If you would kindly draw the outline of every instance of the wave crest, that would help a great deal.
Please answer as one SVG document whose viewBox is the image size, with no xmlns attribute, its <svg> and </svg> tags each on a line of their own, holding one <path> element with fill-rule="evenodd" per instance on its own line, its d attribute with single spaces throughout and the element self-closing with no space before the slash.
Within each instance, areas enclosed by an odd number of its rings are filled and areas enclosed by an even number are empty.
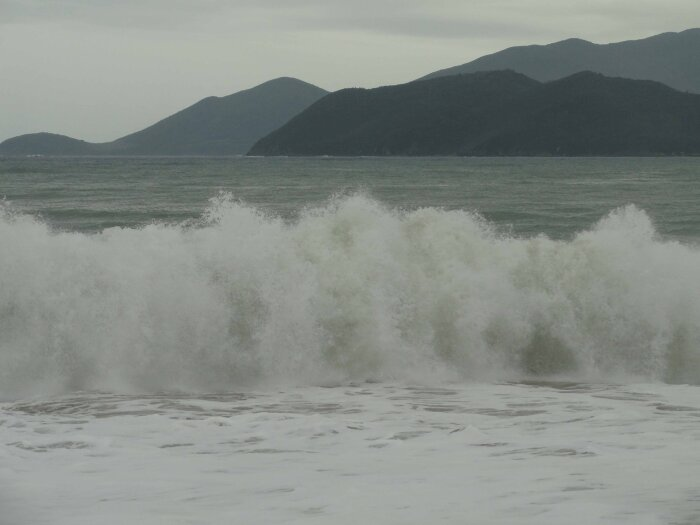
<svg viewBox="0 0 700 525">
<path fill-rule="evenodd" d="M 199 225 L 151 225 L 138 229 L 111 228 L 99 234 L 57 233 L 32 217 L 1 212 L 0 230 L 0 395 L 8 397 L 81 389 L 125 390 L 234 389 L 250 383 L 318 383 L 371 379 L 422 381 L 474 379 L 485 380 L 559 374 L 590 379 L 631 377 L 672 382 L 700 383 L 700 251 L 693 246 L 659 240 L 647 215 L 633 206 L 618 209 L 569 241 L 503 236 L 481 218 L 470 213 L 427 208 L 409 212 L 393 211 L 362 195 L 336 198 L 323 208 L 309 210 L 291 224 L 223 195 L 213 200 Z"/>
</svg>

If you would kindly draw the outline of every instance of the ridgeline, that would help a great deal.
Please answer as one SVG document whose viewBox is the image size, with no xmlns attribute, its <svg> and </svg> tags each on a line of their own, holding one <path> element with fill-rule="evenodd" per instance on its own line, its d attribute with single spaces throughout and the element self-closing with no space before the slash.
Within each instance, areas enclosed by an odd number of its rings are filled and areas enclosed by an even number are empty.
<svg viewBox="0 0 700 525">
<path fill-rule="evenodd" d="M 440 70 L 411 83 L 372 89 L 346 89 L 330 94 L 322 89 L 293 78 L 279 78 L 225 97 L 209 97 L 147 128 L 111 142 L 97 144 L 49 133 L 36 133 L 15 137 L 0 143 L 0 155 L 20 156 L 43 155 L 67 156 L 140 155 L 195 156 L 204 155 L 417 155 L 700 155 L 700 94 L 700 68 L 700 29 L 691 29 L 678 33 L 665 33 L 644 39 L 600 45 L 574 38 L 552 44 L 509 48 L 456 67 Z"/>
<path fill-rule="evenodd" d="M 700 29 L 691 29 L 678 33 L 664 33 L 643 39 L 607 44 L 597 44 L 574 38 L 546 45 L 535 45 L 512 47 L 493 54 L 484 56 L 471 62 L 431 73 L 419 80 L 483 71 L 512 70 L 544 82 L 563 78 L 582 71 L 598 72 L 607 76 L 652 80 L 663 83 L 680 91 L 700 92 Z"/>
<path fill-rule="evenodd" d="M 419 156 L 423 155 L 530 156 L 696 155 L 700 153 L 700 95 L 681 93 L 657 82 L 605 77 L 598 73 L 582 72 L 560 80 L 542 83 L 512 71 L 496 71 L 451 76 L 374 89 L 346 89 L 331 94 L 318 101 L 281 128 L 262 139 L 250 150 L 249 155 Z"/>
<path fill-rule="evenodd" d="M 274 130 L 326 94 L 325 90 L 296 79 L 284 77 L 266 82 L 253 88 L 222 97 L 209 97 L 145 129 L 110 142 L 97 144 L 49 133 L 37 133 L 18 136 L 0 143 L 0 155 L 53 155 L 62 156 L 105 155 L 229 155 L 244 154 L 258 139 Z"/>
</svg>

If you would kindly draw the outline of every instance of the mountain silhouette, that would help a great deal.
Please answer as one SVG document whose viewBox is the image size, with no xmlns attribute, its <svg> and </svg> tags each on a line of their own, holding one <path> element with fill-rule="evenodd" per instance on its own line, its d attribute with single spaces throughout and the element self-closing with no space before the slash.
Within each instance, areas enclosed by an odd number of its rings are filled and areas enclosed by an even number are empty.
<svg viewBox="0 0 700 525">
<path fill-rule="evenodd" d="M 421 80 L 458 74 L 509 69 L 544 82 L 559 79 L 583 71 L 591 71 L 614 77 L 653 80 L 663 83 L 677 90 L 700 93 L 700 29 L 691 29 L 678 33 L 665 33 L 643 39 L 601 45 L 578 39 L 570 39 L 546 45 L 534 45 L 513 47 L 477 59 L 468 63 L 434 72 L 421 78 Z"/>
<path fill-rule="evenodd" d="M 108 143 L 91 143 L 52 133 L 36 133 L 15 137 L 0 143 L 0 154 L 9 155 L 225 155 L 244 154 L 261 137 L 279 127 L 311 104 L 327 94 L 325 90 L 296 79 L 284 77 L 266 82 L 253 88 L 222 97 L 209 97 L 142 130 Z"/>
<path fill-rule="evenodd" d="M 605 77 L 599 73 L 582 72 L 560 80 L 543 83 L 512 71 L 497 71 L 450 76 L 373 89 L 347 89 L 330 94 L 257 143 L 248 154 L 255 155 L 619 155 L 647 155 L 700 154 L 700 95 L 682 93 L 657 82 Z"/>
</svg>

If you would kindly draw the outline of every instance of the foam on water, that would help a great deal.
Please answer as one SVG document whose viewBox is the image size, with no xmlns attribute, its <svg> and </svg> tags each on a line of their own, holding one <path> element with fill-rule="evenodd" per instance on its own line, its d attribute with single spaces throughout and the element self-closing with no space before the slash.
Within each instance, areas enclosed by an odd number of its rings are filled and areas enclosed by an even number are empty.
<svg viewBox="0 0 700 525">
<path fill-rule="evenodd" d="M 700 432 L 697 387 L 657 384 L 610 385 L 537 381 L 505 384 L 462 383 L 439 387 L 416 387 L 387 383 L 344 385 L 332 388 L 306 386 L 220 394 L 136 394 L 79 393 L 11 403 L 0 403 L 0 522 L 4 525 L 87 525 L 227 523 L 341 524 L 368 523 L 392 524 L 463 523 L 537 525 L 545 523 L 663 525 L 700 523 L 700 489 L 696 480 L 700 464 Z"/>
<path fill-rule="evenodd" d="M 248 384 L 314 384 L 352 380 L 380 380 L 503 379 L 557 375 L 593 379 L 631 377 L 670 382 L 700 383 L 700 249 L 659 239 L 647 214 L 633 206 L 617 209 L 588 230 L 567 241 L 505 236 L 474 214 L 430 208 L 409 212 L 393 211 L 362 195 L 339 198 L 289 223 L 222 195 L 214 200 L 199 224 L 168 225 L 156 224 L 137 229 L 112 228 L 98 234 L 56 232 L 36 218 L 3 210 L 0 217 L 0 397 L 9 398 L 83 389 L 122 391 L 194 390 L 230 390 Z"/>
</svg>

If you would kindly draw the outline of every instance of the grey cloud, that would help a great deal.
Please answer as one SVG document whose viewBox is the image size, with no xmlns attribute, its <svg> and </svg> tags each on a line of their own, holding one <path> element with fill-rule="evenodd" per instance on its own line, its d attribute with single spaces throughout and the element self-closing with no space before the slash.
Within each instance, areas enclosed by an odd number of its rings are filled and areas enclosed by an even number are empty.
<svg viewBox="0 0 700 525">
<path fill-rule="evenodd" d="M 672 20 L 685 21 L 690 13 L 700 14 L 697 0 L 667 0 L 662 7 L 657 0 L 590 0 L 583 2 L 576 0 L 436 0 L 429 2 L 420 0 L 239 0 L 1 0 L 0 5 L 0 24 L 25 23 L 85 24 L 142 30 L 214 30 L 218 27 L 229 26 L 243 32 L 270 31 L 300 32 L 321 30 L 351 32 L 355 31 L 426 38 L 447 38 L 512 39 L 557 37 L 564 30 L 571 34 L 581 35 L 595 30 L 592 22 L 601 20 L 616 21 L 619 28 L 633 20 L 641 29 L 658 22 L 660 16 Z"/>
<path fill-rule="evenodd" d="M 512 23 L 486 20 L 455 18 L 428 17 L 410 13 L 400 16 L 353 15 L 338 19 L 310 18 L 302 22 L 303 26 L 311 30 L 324 31 L 357 31 L 377 34 L 396 35 L 426 38 L 467 39 L 501 39 L 507 36 L 511 38 L 533 37 L 540 34 L 534 27 L 526 27 Z"/>
<path fill-rule="evenodd" d="M 90 24 L 105 26 L 128 26 L 138 28 L 149 28 L 185 24 L 194 20 L 208 18 L 228 9 L 229 3 L 221 0 L 140 0 L 125 0 L 121 1 L 107 0 L 3 0 L 0 9 L 0 24 L 23 23 Z"/>
</svg>

